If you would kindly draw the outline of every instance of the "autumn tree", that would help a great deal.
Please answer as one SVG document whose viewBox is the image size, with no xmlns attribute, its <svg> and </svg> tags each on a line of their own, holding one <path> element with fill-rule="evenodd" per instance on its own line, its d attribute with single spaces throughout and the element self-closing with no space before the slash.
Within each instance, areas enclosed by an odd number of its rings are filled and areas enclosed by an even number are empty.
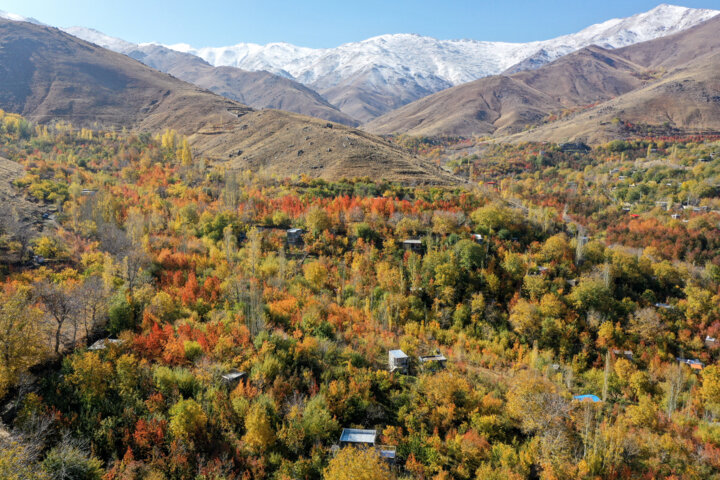
<svg viewBox="0 0 720 480">
<path fill-rule="evenodd" d="M 363 449 L 357 449 L 353 447 L 346 447 L 339 451 L 335 457 L 329 462 L 328 466 L 324 471 L 324 480 L 389 480 L 395 478 L 388 465 L 376 450 L 371 448 Z"/>
<path fill-rule="evenodd" d="M 25 442 L 15 436 L 7 435 L 9 436 L 0 436 L 0 477 L 4 480 L 51 480 L 48 475 L 37 462 L 37 458 L 41 450 L 40 446 L 33 445 Z"/>
<path fill-rule="evenodd" d="M 720 416 L 720 367 L 716 365 L 711 365 L 702 370 L 702 386 L 700 390 L 700 396 L 706 409 L 715 416 Z"/>
<path fill-rule="evenodd" d="M 254 451 L 264 451 L 271 446 L 275 441 L 275 433 L 273 427 L 268 402 L 258 401 L 252 404 L 246 416 L 245 423 L 246 433 L 243 439 Z"/>
<path fill-rule="evenodd" d="M 98 275 L 94 275 L 84 280 L 79 290 L 80 312 L 80 316 L 84 331 L 86 341 L 90 339 L 91 335 L 107 318 L 109 297 L 107 289 L 102 278 Z"/>
<path fill-rule="evenodd" d="M 191 441 L 199 438 L 204 434 L 208 419 L 200 404 L 192 399 L 180 399 L 170 410 L 170 430 L 176 438 Z"/>
<path fill-rule="evenodd" d="M 49 480 L 101 480 L 104 474 L 100 460 L 94 457 L 89 453 L 86 445 L 65 438 L 61 443 L 49 451 L 42 463 L 43 469 L 47 474 Z"/>
<path fill-rule="evenodd" d="M 14 384 L 22 374 L 26 372 L 28 368 L 42 360 L 45 350 L 41 329 L 42 313 L 32 305 L 31 296 L 29 288 L 9 285 L 0 294 L 0 397 L 3 397 L 8 387 Z"/>
<path fill-rule="evenodd" d="M 49 319 L 54 325 L 54 352 L 58 355 L 62 341 L 62 332 L 64 328 L 78 312 L 79 308 L 79 299 L 77 295 L 76 288 L 72 285 L 62 285 L 44 280 L 35 285 L 35 295 L 44 307 L 48 314 Z"/>
<path fill-rule="evenodd" d="M 187 138 L 183 138 L 182 146 L 180 150 L 179 156 L 182 166 L 187 167 L 191 166 L 193 162 L 193 159 L 190 147 Z"/>
</svg>

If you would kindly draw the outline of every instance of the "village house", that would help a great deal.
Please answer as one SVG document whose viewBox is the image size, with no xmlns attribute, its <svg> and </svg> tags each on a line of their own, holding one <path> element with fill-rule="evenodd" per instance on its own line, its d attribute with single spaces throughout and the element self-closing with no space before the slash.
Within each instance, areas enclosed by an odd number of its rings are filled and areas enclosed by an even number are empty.
<svg viewBox="0 0 720 480">
<path fill-rule="evenodd" d="M 407 239 L 402 242 L 403 249 L 411 251 L 415 253 L 422 254 L 424 253 L 424 247 L 421 240 L 417 239 Z"/>
<path fill-rule="evenodd" d="M 339 441 L 339 448 L 350 446 L 357 448 L 376 448 L 381 457 L 389 461 L 394 461 L 396 454 L 396 447 L 392 446 L 376 444 L 377 434 L 377 430 L 347 428 L 343 428 Z"/>
<path fill-rule="evenodd" d="M 286 234 L 287 234 L 286 240 L 288 245 L 300 245 L 304 244 L 302 236 L 304 232 L 302 229 L 296 228 L 292 228 L 287 230 Z"/>
<path fill-rule="evenodd" d="M 702 370 L 704 367 L 704 363 L 697 359 L 686 359 L 681 357 L 677 357 L 677 361 L 682 364 L 685 364 L 696 370 Z"/>
<path fill-rule="evenodd" d="M 625 350 L 613 349 L 612 351 L 613 355 L 618 356 L 622 356 L 629 360 L 633 360 L 633 352 L 630 350 Z"/>
<path fill-rule="evenodd" d="M 439 353 L 431 355 L 421 356 L 418 357 L 420 364 L 423 368 L 426 366 L 434 366 L 438 368 L 444 368 L 446 364 L 447 360 L 445 356 Z"/>
<path fill-rule="evenodd" d="M 409 367 L 409 358 L 401 349 L 389 350 L 389 371 L 392 372 L 396 371 L 407 372 Z"/>
<path fill-rule="evenodd" d="M 238 384 L 240 380 L 246 376 L 247 373 L 233 370 L 229 372 L 222 375 L 221 378 L 223 383 L 231 388 L 233 388 Z"/>
</svg>

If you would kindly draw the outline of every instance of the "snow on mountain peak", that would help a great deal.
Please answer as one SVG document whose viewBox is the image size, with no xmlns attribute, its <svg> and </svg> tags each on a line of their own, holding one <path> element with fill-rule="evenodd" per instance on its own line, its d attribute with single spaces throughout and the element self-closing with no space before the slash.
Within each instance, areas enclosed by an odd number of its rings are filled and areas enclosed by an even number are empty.
<svg viewBox="0 0 720 480">
<path fill-rule="evenodd" d="M 232 46 L 196 48 L 185 43 L 163 46 L 179 52 L 193 54 L 214 66 L 230 66 L 252 71 L 266 71 L 292 79 L 309 86 L 346 113 L 364 121 L 409 102 L 452 86 L 508 71 L 538 68 L 565 55 L 591 45 L 612 49 L 669 35 L 689 28 L 720 14 L 717 10 L 697 9 L 661 4 L 651 10 L 625 18 L 612 19 L 586 28 L 578 32 L 548 40 L 523 43 L 493 42 L 468 39 L 446 40 L 406 33 L 380 35 L 362 41 L 344 44 L 334 48 L 315 49 L 280 42 L 267 44 L 241 43 Z M 88 28 L 72 27 L 64 31 L 101 46 L 125 54 L 158 44 L 133 44 Z M 0 17 L 16 20 L 33 20 L 0 12 Z"/>
<path fill-rule="evenodd" d="M 136 44 L 117 38 L 109 36 L 92 28 L 76 27 L 78 26 L 61 29 L 65 32 L 89 42 L 90 42 L 107 49 L 122 53 L 126 53 L 132 50 L 136 47 Z"/>
<path fill-rule="evenodd" d="M 313 49 L 282 43 L 263 45 L 241 43 L 234 46 L 195 48 L 185 44 L 168 46 L 173 49 L 197 55 L 215 66 L 233 66 L 248 70 L 267 70 L 275 73 L 282 72 L 301 82 L 321 90 L 333 87 L 362 72 L 375 68 L 388 84 L 412 79 L 422 87 L 433 91 L 502 72 L 512 66 L 541 53 L 543 60 L 537 66 L 590 45 L 598 45 L 605 48 L 617 48 L 671 34 L 693 26 L 717 15 L 719 11 L 688 8 L 662 4 L 652 10 L 622 19 L 613 19 L 587 28 L 579 32 L 549 40 L 524 43 L 486 42 L 475 40 L 442 40 L 414 34 L 386 34 L 328 49 Z"/>
<path fill-rule="evenodd" d="M 29 17 L 25 17 L 15 14 L 3 11 L 0 10 L 0 18 L 7 20 L 21 22 L 27 22 L 39 25 L 45 25 L 34 18 Z"/>
</svg>

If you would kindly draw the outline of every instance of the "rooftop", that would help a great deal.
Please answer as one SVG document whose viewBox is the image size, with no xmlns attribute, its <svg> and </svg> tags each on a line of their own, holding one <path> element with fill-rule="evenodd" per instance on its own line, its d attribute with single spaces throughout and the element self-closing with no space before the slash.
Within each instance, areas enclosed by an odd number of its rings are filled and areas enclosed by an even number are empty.
<svg viewBox="0 0 720 480">
<path fill-rule="evenodd" d="M 396 457 L 396 447 L 394 446 L 383 445 L 378 447 L 378 450 L 380 454 L 380 456 L 386 459 L 390 460 L 394 460 Z"/>
<path fill-rule="evenodd" d="M 408 358 L 408 356 L 401 350 L 398 349 L 394 350 L 390 350 L 389 352 L 389 356 L 393 358 Z"/>
<path fill-rule="evenodd" d="M 374 444 L 377 434 L 376 430 L 355 429 L 349 428 L 344 428 L 341 434 L 340 439 L 340 443 L 363 443 Z"/>
<path fill-rule="evenodd" d="M 578 395 L 573 397 L 574 400 L 577 400 L 583 402 L 589 401 L 590 402 L 596 403 L 601 401 L 599 397 L 595 395 L 589 394 L 585 394 L 583 395 Z"/>
<path fill-rule="evenodd" d="M 223 373 L 222 378 L 227 381 L 233 381 L 241 378 L 245 376 L 245 372 L 230 372 L 225 374 L 224 375 Z"/>
<path fill-rule="evenodd" d="M 432 355 L 420 356 L 419 359 L 421 362 L 436 361 L 446 361 L 447 359 L 442 354 L 438 354 L 436 355 Z"/>
</svg>

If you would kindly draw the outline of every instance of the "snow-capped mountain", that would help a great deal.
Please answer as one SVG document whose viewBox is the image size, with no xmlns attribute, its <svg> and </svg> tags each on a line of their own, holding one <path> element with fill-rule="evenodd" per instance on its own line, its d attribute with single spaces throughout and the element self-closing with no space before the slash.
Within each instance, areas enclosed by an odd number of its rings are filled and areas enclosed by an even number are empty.
<svg viewBox="0 0 720 480">
<path fill-rule="evenodd" d="M 453 86 L 496 74 L 538 68 L 567 54 L 591 45 L 607 48 L 618 48 L 676 33 L 696 25 L 719 14 L 719 10 L 695 9 L 663 4 L 649 11 L 626 18 L 614 19 L 588 27 L 580 32 L 543 41 L 523 43 L 490 42 L 474 40 L 443 40 L 412 34 L 388 34 L 327 49 L 312 49 L 285 43 L 258 44 L 244 43 L 226 47 L 193 48 L 185 43 L 167 46 L 175 51 L 192 54 L 217 67 L 230 66 L 251 71 L 267 71 L 301 83 L 316 91 L 345 113 L 364 122 L 410 102 Z M 126 54 L 159 44 L 135 44 L 105 35 L 95 30 L 73 26 L 64 31 L 109 49 Z M 7 18 L 19 20 L 23 17 L 0 13 Z"/>
<path fill-rule="evenodd" d="M 265 70 L 294 79 L 315 89 L 347 113 L 364 121 L 398 106 L 397 91 L 416 92 L 420 96 L 408 95 L 400 103 L 406 103 L 427 94 L 490 75 L 498 74 L 523 62 L 523 68 L 536 68 L 567 54 L 590 45 L 598 45 L 605 48 L 618 48 L 672 34 L 696 25 L 717 15 L 720 11 L 688 8 L 663 4 L 647 12 L 621 19 L 613 19 L 587 28 L 579 32 L 549 40 L 525 43 L 488 42 L 473 40 L 443 40 L 411 34 L 384 35 L 330 49 L 311 49 L 284 43 L 261 45 L 246 43 L 225 47 L 194 48 L 186 44 L 169 45 L 172 49 L 197 55 L 215 66 L 234 66 L 248 70 Z M 350 87 L 365 96 L 372 95 L 376 101 L 369 110 L 366 102 L 346 94 Z"/>
</svg>

